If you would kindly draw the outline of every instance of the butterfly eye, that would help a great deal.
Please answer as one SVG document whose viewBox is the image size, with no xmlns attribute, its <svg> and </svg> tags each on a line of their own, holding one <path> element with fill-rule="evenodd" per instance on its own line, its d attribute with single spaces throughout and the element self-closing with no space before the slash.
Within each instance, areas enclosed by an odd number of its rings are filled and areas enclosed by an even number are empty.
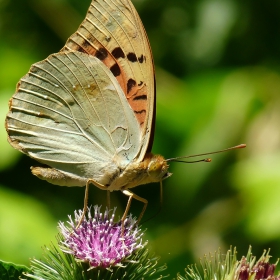
<svg viewBox="0 0 280 280">
<path fill-rule="evenodd" d="M 166 162 L 163 157 L 159 155 L 156 155 L 151 158 L 149 163 L 148 165 L 147 172 L 154 182 L 160 181 L 164 178 L 165 178 L 168 173 L 168 166 Z"/>
</svg>

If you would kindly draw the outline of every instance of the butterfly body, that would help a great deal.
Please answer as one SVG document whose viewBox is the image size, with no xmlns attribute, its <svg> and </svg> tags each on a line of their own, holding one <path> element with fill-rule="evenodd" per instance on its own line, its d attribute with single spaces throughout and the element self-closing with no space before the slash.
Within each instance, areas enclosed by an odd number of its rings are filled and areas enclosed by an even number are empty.
<svg viewBox="0 0 280 280">
<path fill-rule="evenodd" d="M 43 180 L 45 180 L 53 184 L 63 186 L 85 186 L 89 179 L 103 186 L 109 191 L 130 189 L 142 185 L 155 182 L 159 182 L 172 175 L 168 171 L 168 166 L 165 160 L 162 156 L 148 153 L 142 162 L 130 162 L 123 170 L 115 164 L 114 168 L 109 168 L 104 170 L 102 178 L 95 178 L 94 174 L 88 178 L 78 177 L 72 174 L 48 167 L 31 167 L 32 174 Z"/>
</svg>

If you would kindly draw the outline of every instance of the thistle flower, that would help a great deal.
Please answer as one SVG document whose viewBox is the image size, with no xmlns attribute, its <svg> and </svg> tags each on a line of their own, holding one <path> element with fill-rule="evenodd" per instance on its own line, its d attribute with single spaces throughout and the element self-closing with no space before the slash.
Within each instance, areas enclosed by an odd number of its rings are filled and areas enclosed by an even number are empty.
<svg viewBox="0 0 280 280">
<path fill-rule="evenodd" d="M 103 215 L 99 207 L 95 206 L 93 217 L 89 209 L 86 216 L 80 226 L 76 228 L 80 220 L 82 214 L 81 210 L 74 212 L 74 219 L 70 216 L 66 226 L 63 222 L 59 222 L 58 248 L 53 245 L 49 248 L 45 247 L 43 261 L 35 259 L 31 261 L 31 272 L 24 275 L 29 279 L 52 280 L 79 280 L 94 279 L 99 280 L 104 279 L 117 280 L 132 279 L 161 279 L 166 277 L 157 274 L 166 269 L 166 266 L 157 267 L 158 257 L 149 256 L 149 250 L 146 248 L 147 242 L 142 242 L 143 233 L 137 224 L 136 219 L 129 215 L 123 223 L 120 221 L 114 223 L 115 210 L 111 211 L 106 210 Z"/>
<path fill-rule="evenodd" d="M 188 266 L 185 270 L 186 273 L 185 278 L 178 274 L 177 280 L 184 280 L 188 279 L 197 280 L 264 280 L 280 280 L 280 275 L 274 275 L 275 269 L 278 261 L 274 264 L 270 264 L 269 260 L 271 256 L 269 256 L 269 250 L 264 252 L 258 261 L 256 261 L 256 257 L 252 256 L 251 248 L 250 246 L 246 257 L 242 257 L 240 261 L 237 260 L 237 253 L 236 248 L 229 250 L 225 256 L 221 253 L 219 249 L 214 255 L 205 256 L 200 262 L 200 268 L 196 265 Z"/>
<path fill-rule="evenodd" d="M 89 262 L 90 267 L 101 267 L 106 268 L 114 265 L 119 266 L 124 258 L 132 254 L 135 250 L 143 248 L 142 240 L 141 238 L 143 234 L 136 224 L 136 220 L 130 215 L 123 223 L 120 220 L 118 223 L 114 223 L 115 209 L 110 218 L 108 209 L 105 211 L 104 216 L 100 211 L 100 207 L 94 206 L 94 217 L 91 217 L 90 208 L 87 216 L 77 230 L 76 228 L 82 216 L 83 211 L 75 212 L 75 220 L 73 221 L 71 216 L 69 216 L 69 222 L 70 228 L 66 226 L 61 221 L 59 224 L 59 228 L 63 236 L 64 241 L 62 242 L 61 250 L 72 255 L 77 259 L 85 262 Z"/>
<path fill-rule="evenodd" d="M 240 280 L 258 280 L 265 279 L 276 280 L 280 280 L 280 275 L 274 275 L 275 269 L 278 262 L 278 261 L 274 264 L 270 264 L 269 261 L 270 257 L 269 254 L 269 250 L 266 252 L 265 250 L 264 252 L 260 259 L 255 263 L 255 257 L 252 257 L 251 252 L 249 258 L 247 257 L 242 257 L 237 269 L 237 273 L 235 279 Z"/>
</svg>

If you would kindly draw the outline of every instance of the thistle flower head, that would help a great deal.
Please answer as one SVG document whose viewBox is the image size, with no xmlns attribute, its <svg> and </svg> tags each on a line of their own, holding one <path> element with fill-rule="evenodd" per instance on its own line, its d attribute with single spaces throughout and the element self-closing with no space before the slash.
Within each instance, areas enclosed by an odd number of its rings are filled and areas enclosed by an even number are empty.
<svg viewBox="0 0 280 280">
<path fill-rule="evenodd" d="M 131 217 L 133 216 L 128 216 L 124 222 L 114 222 L 115 209 L 111 215 L 107 209 L 104 214 L 100 212 L 100 207 L 94 206 L 94 216 L 92 217 L 89 209 L 87 216 L 76 230 L 76 228 L 82 216 L 83 212 L 81 211 L 75 211 L 74 221 L 70 215 L 67 227 L 63 222 L 59 222 L 59 228 L 63 236 L 63 240 L 60 247 L 62 251 L 73 255 L 77 259 L 84 262 L 88 262 L 91 267 L 99 267 L 106 268 L 114 265 L 122 265 L 121 261 L 133 253 L 137 249 L 143 248 L 142 239 L 141 241 L 142 234 L 136 224 L 136 220 Z"/>
<path fill-rule="evenodd" d="M 270 256 L 269 255 L 269 250 L 266 252 L 265 250 L 264 252 L 260 259 L 256 262 L 255 263 L 256 258 L 252 256 L 250 251 L 249 253 L 251 254 L 246 257 L 242 257 L 241 261 L 240 261 L 236 271 L 236 275 L 235 279 L 238 280 L 260 280 L 264 279 L 276 280 L 280 280 L 280 275 L 274 275 L 275 269 L 278 261 L 274 264 L 269 263 Z"/>
<path fill-rule="evenodd" d="M 258 261 L 256 261 L 256 257 L 252 256 L 251 246 L 248 251 L 247 256 L 242 257 L 241 260 L 237 260 L 237 252 L 235 248 L 228 251 L 226 255 L 221 254 L 220 250 L 213 255 L 205 256 L 200 262 L 200 267 L 196 265 L 191 265 L 186 268 L 186 273 L 185 278 L 180 275 L 177 276 L 177 280 L 183 280 L 187 279 L 198 280 L 210 280 L 214 279 L 219 280 L 280 280 L 280 275 L 274 275 L 275 270 L 277 263 L 273 264 L 269 263 L 270 256 L 269 255 L 269 250 L 264 252 Z"/>
<path fill-rule="evenodd" d="M 88 213 L 81 225 L 77 228 L 83 212 L 81 210 L 74 212 L 74 219 L 70 215 L 67 223 L 59 222 L 59 226 L 60 232 L 57 237 L 59 248 L 54 245 L 44 248 L 43 260 L 32 259 L 31 264 L 31 271 L 24 274 L 26 279 L 55 280 L 83 280 L 94 279 L 98 280 L 107 279 L 115 280 L 136 279 L 161 279 L 166 277 L 159 274 L 166 269 L 166 266 L 158 266 L 158 257 L 151 256 L 148 249 L 146 248 L 147 242 L 142 243 L 142 233 L 136 222 L 136 219 L 129 215 L 123 223 L 122 221 L 114 222 L 114 216 L 115 210 L 111 211 L 106 210 L 102 215 L 99 207 L 95 205 L 93 215 L 91 215 L 89 207 Z"/>
</svg>

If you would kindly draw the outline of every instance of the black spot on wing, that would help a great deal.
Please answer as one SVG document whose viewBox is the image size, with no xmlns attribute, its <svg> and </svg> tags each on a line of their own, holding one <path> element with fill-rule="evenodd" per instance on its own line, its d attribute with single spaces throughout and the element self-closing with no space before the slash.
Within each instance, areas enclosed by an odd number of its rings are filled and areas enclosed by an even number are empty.
<svg viewBox="0 0 280 280">
<path fill-rule="evenodd" d="M 110 67 L 110 70 L 116 78 L 118 76 L 121 74 L 121 71 L 119 66 L 116 62 L 114 65 Z"/>
<path fill-rule="evenodd" d="M 136 81 L 132 79 L 129 79 L 127 83 L 127 92 L 128 94 L 135 85 L 136 87 Z"/>
<path fill-rule="evenodd" d="M 137 57 L 135 53 L 129 52 L 131 53 L 128 53 L 127 57 L 130 62 L 137 62 Z"/>
<path fill-rule="evenodd" d="M 137 96 L 132 99 L 134 100 L 147 100 L 147 95 L 139 95 L 141 96 Z"/>
<path fill-rule="evenodd" d="M 78 51 L 82 53 L 86 53 L 86 52 L 80 45 L 77 50 Z"/>
<path fill-rule="evenodd" d="M 85 40 L 82 42 L 82 46 L 85 50 L 86 49 L 91 46 L 89 42 Z"/>
<path fill-rule="evenodd" d="M 108 53 L 106 49 L 104 48 L 100 48 L 100 49 L 96 51 L 95 55 L 98 59 L 103 60 L 108 56 Z"/>
<path fill-rule="evenodd" d="M 117 59 L 121 58 L 125 58 L 125 54 L 124 53 L 120 47 L 115 48 L 112 52 L 112 55 Z"/>
<path fill-rule="evenodd" d="M 144 62 L 144 58 L 143 53 L 138 59 L 139 62 L 142 63 Z"/>
<path fill-rule="evenodd" d="M 143 110 L 135 111 L 134 112 L 135 114 L 139 114 L 146 113 L 146 110 L 144 108 Z"/>
</svg>

